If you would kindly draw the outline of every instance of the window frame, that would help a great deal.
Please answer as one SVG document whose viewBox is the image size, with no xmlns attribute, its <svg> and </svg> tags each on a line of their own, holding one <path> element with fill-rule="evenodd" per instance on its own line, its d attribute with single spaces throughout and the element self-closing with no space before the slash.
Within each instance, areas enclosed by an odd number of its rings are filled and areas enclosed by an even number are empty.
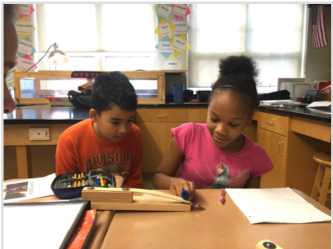
<svg viewBox="0 0 333 249">
<path fill-rule="evenodd" d="M 20 78 L 32 78 L 36 79 L 40 78 L 45 79 L 57 79 L 66 78 L 70 80 L 72 71 L 45 71 L 41 70 L 38 72 L 14 72 L 15 92 L 15 99 L 17 104 L 50 104 L 50 100 L 43 98 L 21 98 L 21 91 Z M 186 71 L 122 71 L 129 79 L 138 79 L 157 80 L 157 98 L 138 98 L 138 104 L 165 104 L 166 100 L 165 81 L 165 77 L 167 73 L 186 73 Z M 92 83 L 92 78 L 86 78 L 88 85 Z M 39 88 L 35 86 L 35 90 Z"/>
</svg>

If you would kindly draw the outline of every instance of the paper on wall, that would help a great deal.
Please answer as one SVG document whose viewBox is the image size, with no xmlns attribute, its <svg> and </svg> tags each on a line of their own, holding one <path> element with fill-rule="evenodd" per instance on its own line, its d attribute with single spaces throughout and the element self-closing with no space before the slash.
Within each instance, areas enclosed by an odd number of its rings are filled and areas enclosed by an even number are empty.
<svg viewBox="0 0 333 249">
<path fill-rule="evenodd" d="M 170 13 L 171 9 L 172 10 L 171 6 L 165 5 L 166 4 L 161 4 L 158 9 L 157 11 L 157 15 L 158 15 L 166 19 L 168 19 L 168 17 Z"/>
<path fill-rule="evenodd" d="M 20 4 L 19 6 L 19 10 L 20 14 L 25 15 L 30 15 L 31 5 L 27 4 Z"/>
<path fill-rule="evenodd" d="M 172 45 L 173 48 L 182 52 L 184 52 L 187 44 L 187 41 L 179 38 L 180 37 L 175 37 L 175 38 Z"/>
<path fill-rule="evenodd" d="M 178 16 L 185 17 L 186 15 L 187 9 L 187 5 L 185 4 L 174 4 L 173 10 L 173 14 Z"/>
<path fill-rule="evenodd" d="M 22 71 L 27 71 L 27 69 L 28 69 L 34 65 L 34 62 L 31 60 L 19 57 L 17 61 L 17 66 L 22 69 L 24 70 Z M 31 69 L 33 69 L 32 67 Z"/>
<path fill-rule="evenodd" d="M 18 71 L 17 70 L 16 66 L 14 67 L 7 72 L 6 78 L 6 82 L 9 83 L 13 83 L 14 81 L 14 72 Z"/>
<path fill-rule="evenodd" d="M 17 33 L 24 34 L 29 34 L 31 35 L 34 29 L 34 27 L 32 23 L 30 22 L 18 22 L 15 24 Z"/>
<path fill-rule="evenodd" d="M 165 69 L 168 70 L 180 70 L 182 69 L 182 65 L 180 60 L 167 60 L 165 63 Z"/>
<path fill-rule="evenodd" d="M 160 41 L 159 44 L 159 52 L 164 53 L 172 53 L 172 48 L 170 42 L 166 41 Z"/>
<path fill-rule="evenodd" d="M 33 43 L 25 40 L 19 39 L 18 52 L 26 54 L 31 55 L 33 50 Z"/>
<path fill-rule="evenodd" d="M 174 21 L 173 23 L 176 27 L 175 31 L 174 32 L 175 35 L 186 34 L 187 34 L 189 28 L 188 27 L 188 22 L 186 21 Z"/>
<path fill-rule="evenodd" d="M 162 37 L 167 36 L 171 36 L 171 32 L 170 28 L 169 23 L 162 23 L 164 24 L 160 24 L 160 29 L 161 35 Z"/>
</svg>

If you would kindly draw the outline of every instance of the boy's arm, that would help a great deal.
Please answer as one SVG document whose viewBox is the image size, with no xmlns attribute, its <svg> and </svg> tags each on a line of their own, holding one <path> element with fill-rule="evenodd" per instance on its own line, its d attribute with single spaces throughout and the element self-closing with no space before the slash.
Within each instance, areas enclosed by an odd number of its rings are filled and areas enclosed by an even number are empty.
<svg viewBox="0 0 333 249">
<path fill-rule="evenodd" d="M 131 169 L 129 175 L 125 181 L 123 185 L 124 188 L 141 188 L 142 186 L 141 170 L 142 166 L 142 151 L 143 153 L 142 146 L 142 135 L 140 130 L 140 133 L 138 141 L 136 142 L 137 146 L 137 150 L 133 158 L 133 161 Z"/>
<path fill-rule="evenodd" d="M 57 145 L 56 152 L 56 175 L 64 174 L 69 173 L 75 172 L 79 172 L 80 170 L 77 164 L 77 160 L 75 155 L 74 153 L 74 149 L 72 143 L 68 140 L 61 137 L 60 137 Z"/>
</svg>

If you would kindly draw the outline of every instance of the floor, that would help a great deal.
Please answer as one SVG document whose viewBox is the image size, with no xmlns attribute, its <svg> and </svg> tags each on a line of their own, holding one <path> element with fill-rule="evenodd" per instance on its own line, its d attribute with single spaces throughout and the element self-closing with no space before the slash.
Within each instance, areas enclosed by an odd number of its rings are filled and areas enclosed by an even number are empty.
<svg viewBox="0 0 333 249">
<path fill-rule="evenodd" d="M 152 186 L 152 181 L 154 174 L 155 173 L 149 173 L 145 172 L 147 173 L 142 173 L 143 181 L 143 188 L 146 189 L 154 189 L 153 184 Z"/>
</svg>

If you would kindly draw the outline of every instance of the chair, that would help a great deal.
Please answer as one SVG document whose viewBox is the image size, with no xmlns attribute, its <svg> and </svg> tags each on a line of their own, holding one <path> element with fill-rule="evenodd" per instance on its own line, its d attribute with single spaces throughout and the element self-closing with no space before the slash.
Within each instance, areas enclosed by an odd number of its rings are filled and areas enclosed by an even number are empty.
<svg viewBox="0 0 333 249">
<path fill-rule="evenodd" d="M 331 201 L 331 200 L 330 196 L 328 199 L 327 194 L 331 194 L 331 189 L 330 185 L 331 181 L 331 156 L 329 152 L 329 154 L 323 153 L 317 153 L 313 155 L 313 159 L 319 164 L 317 172 L 311 194 L 311 197 L 316 200 L 323 205 L 325 205 L 326 201 Z"/>
</svg>

